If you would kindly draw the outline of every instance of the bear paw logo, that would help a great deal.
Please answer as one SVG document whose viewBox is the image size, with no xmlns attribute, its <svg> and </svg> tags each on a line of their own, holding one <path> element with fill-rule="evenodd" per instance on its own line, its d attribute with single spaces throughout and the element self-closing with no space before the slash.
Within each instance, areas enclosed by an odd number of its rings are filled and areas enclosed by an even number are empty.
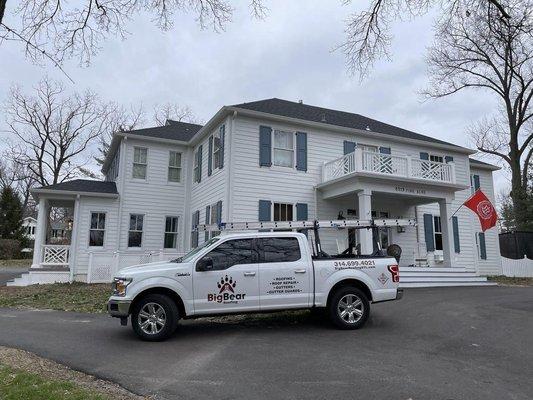
<svg viewBox="0 0 533 400">
<path fill-rule="evenodd" d="M 220 289 L 219 294 L 224 293 L 222 292 L 228 291 L 232 293 L 234 293 L 234 289 L 236 285 L 236 281 L 233 281 L 232 277 L 229 277 L 229 279 L 227 275 L 223 278 L 221 278 L 220 282 L 217 283 L 218 288 Z"/>
</svg>

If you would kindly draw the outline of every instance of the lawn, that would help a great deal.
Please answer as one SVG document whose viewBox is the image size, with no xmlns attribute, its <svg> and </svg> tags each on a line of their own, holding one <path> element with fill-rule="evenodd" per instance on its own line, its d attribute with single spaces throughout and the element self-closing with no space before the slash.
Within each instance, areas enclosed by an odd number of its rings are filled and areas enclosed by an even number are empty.
<svg viewBox="0 0 533 400">
<path fill-rule="evenodd" d="M 88 284 L 75 282 L 71 284 L 67 283 L 46 284 L 42 285 L 35 285 L 24 287 L 0 287 L 0 307 L 30 308 L 59 310 L 81 312 L 98 313 L 102 313 L 106 312 L 106 304 L 108 299 L 111 294 L 111 284 Z"/>
<path fill-rule="evenodd" d="M 30 267 L 32 263 L 32 259 L 6 259 L 8 260 L 1 259 L 0 262 L 0 267 L 19 268 L 24 268 L 22 269 L 28 268 Z"/>
<path fill-rule="evenodd" d="M 533 286 L 533 278 L 510 277 L 502 276 L 490 276 L 486 278 L 488 279 L 488 280 L 493 282 L 497 282 L 498 284 L 512 286 Z"/>
<path fill-rule="evenodd" d="M 0 364 L 0 399 L 5 400 L 104 400 L 111 400 L 111 397 L 104 395 L 93 390 L 84 389 L 71 382 L 66 381 L 46 379 L 38 375 L 16 369 Z"/>
</svg>

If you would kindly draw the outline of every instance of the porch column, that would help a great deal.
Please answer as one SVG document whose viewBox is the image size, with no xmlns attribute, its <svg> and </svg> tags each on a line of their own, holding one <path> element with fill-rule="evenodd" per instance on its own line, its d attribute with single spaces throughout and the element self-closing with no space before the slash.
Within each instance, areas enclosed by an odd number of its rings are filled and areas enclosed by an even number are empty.
<svg viewBox="0 0 533 400">
<path fill-rule="evenodd" d="M 38 214 L 35 232 L 34 247 L 32 266 L 32 268 L 40 268 L 41 266 L 43 248 L 42 248 L 45 243 L 46 239 L 47 226 L 48 216 L 48 202 L 45 198 L 40 198 L 38 206 Z"/>
<path fill-rule="evenodd" d="M 80 197 L 79 193 L 76 197 L 74 204 L 73 223 L 72 228 L 71 239 L 68 258 L 69 268 L 69 279 L 72 284 L 75 278 L 75 273 L 77 249 L 79 216 L 79 207 Z"/>
<path fill-rule="evenodd" d="M 371 220 L 371 200 L 372 192 L 366 189 L 362 191 L 357 193 L 358 197 L 358 206 L 359 218 L 362 220 Z M 361 245 L 361 254 L 371 254 L 373 251 L 372 234 L 372 230 L 366 229 L 358 229 L 359 238 L 359 242 Z"/>
<path fill-rule="evenodd" d="M 452 213 L 451 202 L 445 199 L 439 201 L 440 216 L 442 236 L 443 252 L 443 256 L 444 260 L 443 263 L 445 267 L 452 267 L 456 261 L 454 260 L 455 254 L 453 235 L 452 221 L 451 217 Z"/>
</svg>

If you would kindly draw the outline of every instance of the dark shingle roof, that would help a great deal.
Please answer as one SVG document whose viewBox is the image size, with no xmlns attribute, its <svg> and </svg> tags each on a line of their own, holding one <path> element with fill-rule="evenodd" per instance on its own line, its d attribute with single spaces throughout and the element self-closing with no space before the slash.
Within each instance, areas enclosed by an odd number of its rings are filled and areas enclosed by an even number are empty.
<svg viewBox="0 0 533 400">
<path fill-rule="evenodd" d="M 163 126 L 140 129 L 134 130 L 127 132 L 136 135 L 147 136 L 147 137 L 168 139 L 188 142 L 202 127 L 202 125 L 195 124 L 176 121 L 171 120 L 167 120 L 167 124 Z"/>
<path fill-rule="evenodd" d="M 275 98 L 270 99 L 233 105 L 234 107 L 271 114 L 321 123 L 325 123 L 337 126 L 362 130 L 366 130 L 399 137 L 455 146 L 460 147 L 456 145 L 434 138 L 423 135 L 385 123 L 357 114 L 342 111 L 338 111 Z"/>
<path fill-rule="evenodd" d="M 118 194 L 115 182 L 101 181 L 81 179 L 76 179 L 74 180 L 60 183 L 41 187 L 37 190 L 50 190 L 67 191 L 80 192 L 97 193 L 114 194 Z"/>
</svg>

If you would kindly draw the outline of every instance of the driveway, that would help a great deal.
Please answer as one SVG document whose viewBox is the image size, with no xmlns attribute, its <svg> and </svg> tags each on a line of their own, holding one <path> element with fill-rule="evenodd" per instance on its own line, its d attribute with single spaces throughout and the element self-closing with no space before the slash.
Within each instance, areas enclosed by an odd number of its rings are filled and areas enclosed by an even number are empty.
<svg viewBox="0 0 533 400">
<path fill-rule="evenodd" d="M 296 323 L 283 318 L 245 322 L 215 323 L 203 320 L 185 321 L 172 339 L 162 343 L 147 343 L 137 340 L 129 327 L 120 327 L 119 322 L 106 316 L 60 312 L 0 310 L 0 344 L 25 349 L 91 374 L 114 381 L 139 394 L 155 394 L 157 399 L 347 399 L 351 398 L 370 399 L 530 399 L 533 392 L 533 288 L 511 287 L 409 289 L 401 301 L 373 305 L 371 318 L 364 329 L 357 331 L 339 331 L 312 317 Z"/>
</svg>

